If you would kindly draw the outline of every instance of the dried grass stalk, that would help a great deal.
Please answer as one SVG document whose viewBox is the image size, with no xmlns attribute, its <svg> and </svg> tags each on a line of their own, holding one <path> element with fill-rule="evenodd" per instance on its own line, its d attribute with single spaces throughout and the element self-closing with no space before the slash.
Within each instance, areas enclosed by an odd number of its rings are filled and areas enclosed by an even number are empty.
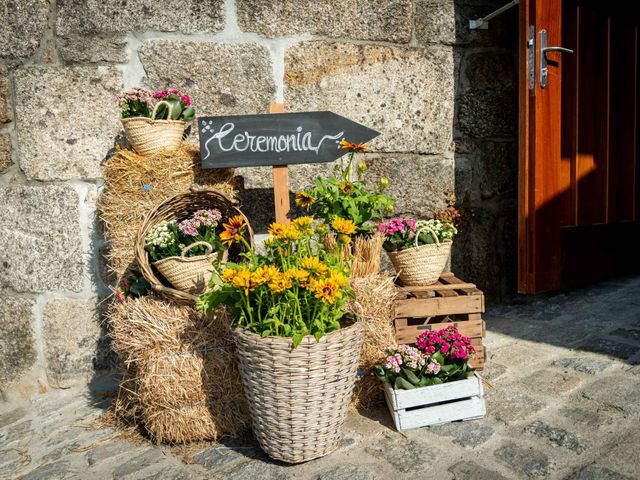
<svg viewBox="0 0 640 480">
<path fill-rule="evenodd" d="M 222 435 L 241 436 L 251 425 L 239 375 L 235 346 L 230 331 L 228 314 L 222 309 L 212 317 L 206 317 L 191 307 L 172 304 L 152 297 L 143 297 L 114 305 L 111 317 L 113 344 L 128 370 L 135 373 L 134 386 L 127 389 L 135 396 L 140 410 L 136 418 L 153 440 L 159 443 L 184 443 L 202 440 L 215 440 Z M 124 406 L 125 393 L 122 400 L 115 405 L 131 410 Z"/>
<path fill-rule="evenodd" d="M 360 368 L 363 374 L 356 383 L 352 403 L 355 408 L 366 409 L 383 402 L 382 384 L 373 374 L 373 366 L 381 361 L 384 356 L 383 349 L 388 345 L 395 343 L 395 335 L 393 322 L 394 314 L 394 300 L 397 294 L 394 284 L 394 278 L 381 273 L 364 277 L 351 279 L 351 285 L 356 295 L 356 300 L 351 302 L 347 308 L 360 317 L 364 323 L 365 329 L 365 338 L 360 359 Z"/>
<path fill-rule="evenodd" d="M 109 243 L 109 248 L 105 255 L 110 272 L 118 279 L 130 268 L 134 258 L 133 249 L 137 231 L 145 215 L 163 201 L 180 193 L 187 193 L 193 184 L 199 184 L 208 189 L 215 190 L 233 200 L 235 195 L 234 169 L 201 170 L 200 165 L 199 150 L 196 145 L 184 144 L 176 151 L 162 151 L 150 156 L 142 156 L 131 150 L 118 149 L 114 155 L 107 160 L 104 170 L 105 186 L 98 203 L 100 217 L 104 225 L 105 235 Z"/>
<path fill-rule="evenodd" d="M 384 238 L 381 232 L 376 232 L 369 236 L 359 236 L 355 238 L 353 249 L 354 258 L 351 267 L 351 274 L 352 278 L 366 277 L 377 274 L 380 270 L 382 250 L 382 246 L 384 242 Z"/>
</svg>

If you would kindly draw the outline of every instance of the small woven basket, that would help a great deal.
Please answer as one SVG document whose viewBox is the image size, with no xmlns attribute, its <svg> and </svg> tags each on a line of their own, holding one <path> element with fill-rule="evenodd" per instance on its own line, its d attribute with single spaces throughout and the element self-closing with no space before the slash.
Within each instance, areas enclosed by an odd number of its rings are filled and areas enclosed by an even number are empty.
<svg viewBox="0 0 640 480">
<path fill-rule="evenodd" d="M 364 334 L 362 322 L 358 321 L 348 327 L 329 333 L 318 341 L 312 336 L 305 336 L 300 344 L 292 351 L 292 339 L 287 337 L 263 337 L 240 328 L 233 331 L 238 351 L 241 375 L 252 420 L 253 431 L 262 449 L 272 458 L 289 463 L 300 463 L 327 455 L 337 448 L 342 437 L 342 427 L 348 411 L 355 380 Z"/>
<path fill-rule="evenodd" d="M 155 106 L 151 118 L 141 117 L 135 117 L 122 119 L 123 127 L 132 146 L 137 153 L 147 156 L 164 149 L 174 150 L 178 149 L 183 139 L 186 122 L 178 120 L 170 120 L 172 111 L 171 103 L 164 101 L 160 101 Z M 156 120 L 155 117 L 158 106 L 164 103 L 168 109 L 168 120 Z"/>
<path fill-rule="evenodd" d="M 213 248 L 208 242 L 200 241 L 189 245 L 183 249 L 180 256 L 175 256 L 162 259 L 153 263 L 153 265 L 167 280 L 176 289 L 196 295 L 203 293 L 206 289 L 208 285 L 214 270 L 213 262 L 217 257 L 222 264 L 226 263 L 227 255 L 227 251 L 217 253 L 213 253 Z M 190 257 L 186 257 L 188 251 L 198 246 L 206 246 L 208 251 L 205 255 L 201 255 Z"/>
<path fill-rule="evenodd" d="M 197 190 L 187 193 L 179 194 L 166 200 L 148 213 L 138 229 L 136 238 L 135 251 L 136 261 L 141 273 L 154 290 L 174 301 L 185 303 L 191 303 L 199 297 L 187 290 L 184 291 L 173 286 L 168 286 L 165 282 L 170 283 L 169 279 L 152 264 L 145 246 L 145 239 L 149 231 L 162 220 L 171 221 L 179 221 L 190 216 L 194 212 L 201 209 L 217 209 L 222 213 L 223 222 L 231 216 L 241 215 L 247 225 L 245 237 L 249 244 L 253 246 L 253 233 L 248 220 L 240 210 L 226 196 L 211 190 Z M 236 258 L 239 251 L 235 244 L 229 251 L 230 258 Z M 190 261 L 192 259 L 188 258 L 184 260 Z M 208 265 L 212 262 L 207 261 Z"/>
<path fill-rule="evenodd" d="M 417 231 L 415 236 L 416 242 L 416 246 L 404 250 L 393 252 L 387 252 L 389 258 L 395 269 L 402 284 L 406 286 L 426 286 L 437 282 L 445 267 L 450 256 L 452 241 L 440 243 L 436 234 L 428 227 Z M 417 246 L 419 234 L 425 230 L 429 230 L 436 243 Z"/>
</svg>

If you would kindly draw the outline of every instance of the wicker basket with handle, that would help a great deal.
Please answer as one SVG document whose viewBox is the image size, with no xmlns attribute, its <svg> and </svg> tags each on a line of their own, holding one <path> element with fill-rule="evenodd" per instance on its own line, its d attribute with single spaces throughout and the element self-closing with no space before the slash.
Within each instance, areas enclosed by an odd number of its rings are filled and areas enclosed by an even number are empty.
<svg viewBox="0 0 640 480">
<path fill-rule="evenodd" d="M 318 341 L 312 336 L 306 336 L 296 348 L 292 350 L 292 339 L 287 337 L 263 337 L 243 329 L 234 329 L 234 336 L 240 362 L 240 371 L 252 420 L 253 431 L 261 447 L 270 457 L 289 463 L 300 463 L 327 455 L 337 448 L 342 437 L 342 427 L 348 411 L 364 336 L 364 328 L 360 320 L 347 327 L 330 333 Z"/>
<path fill-rule="evenodd" d="M 183 291 L 168 285 L 168 281 L 150 261 L 150 257 L 145 247 L 145 239 L 150 230 L 161 221 L 178 221 L 191 216 L 196 210 L 216 208 L 222 213 L 223 222 L 232 216 L 241 215 L 247 225 L 245 233 L 245 238 L 249 244 L 253 245 L 253 233 L 248 220 L 232 201 L 216 191 L 195 189 L 191 192 L 179 194 L 164 201 L 146 215 L 139 228 L 136 237 L 135 250 L 136 262 L 141 273 L 155 291 L 177 302 L 191 304 L 199 297 L 187 291 Z M 238 245 L 233 245 L 229 251 L 230 260 L 237 260 L 240 250 Z"/>
<path fill-rule="evenodd" d="M 207 242 L 199 241 L 191 244 L 182 249 L 181 256 L 175 256 L 162 259 L 153 263 L 153 265 L 176 289 L 196 295 L 204 292 L 208 285 L 214 270 L 213 262 L 217 257 L 222 264 L 226 263 L 227 257 L 227 251 L 214 253 L 212 246 Z M 199 246 L 205 246 L 207 250 L 207 254 L 190 257 L 185 257 L 189 250 Z"/>
<path fill-rule="evenodd" d="M 415 246 L 404 250 L 393 252 L 387 252 L 388 256 L 396 271 L 402 284 L 406 286 L 424 286 L 436 283 L 445 268 L 451 252 L 452 241 L 444 242 L 440 242 L 436 233 L 430 227 L 424 227 L 417 231 L 415 237 Z M 425 230 L 430 232 L 436 243 L 417 246 L 420 233 Z"/>
<path fill-rule="evenodd" d="M 183 139 L 186 122 L 178 120 L 171 120 L 172 108 L 170 103 L 164 100 L 158 102 L 154 107 L 151 118 L 141 117 L 134 117 L 122 119 L 123 126 L 131 144 L 137 153 L 147 156 L 163 149 L 176 150 L 180 145 Z M 159 106 L 163 104 L 167 106 L 168 112 L 168 120 L 156 120 L 155 117 Z"/>
</svg>

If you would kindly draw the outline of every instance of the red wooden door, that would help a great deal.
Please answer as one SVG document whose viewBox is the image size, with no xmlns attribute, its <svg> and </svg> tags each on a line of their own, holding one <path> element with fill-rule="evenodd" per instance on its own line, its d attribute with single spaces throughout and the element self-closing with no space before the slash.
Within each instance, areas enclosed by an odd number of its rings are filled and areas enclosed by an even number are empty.
<svg viewBox="0 0 640 480">
<path fill-rule="evenodd" d="M 535 293 L 592 282 L 616 274 L 640 270 L 639 256 L 635 251 L 640 245 L 640 172 L 637 149 L 638 73 L 638 22 L 630 12 L 610 2 L 579 0 L 523 0 L 520 5 L 520 125 L 519 212 L 519 292 Z M 547 51 L 548 71 L 546 86 L 541 78 L 541 32 L 546 34 L 548 47 L 560 46 L 573 50 L 573 54 L 554 51 Z"/>
</svg>

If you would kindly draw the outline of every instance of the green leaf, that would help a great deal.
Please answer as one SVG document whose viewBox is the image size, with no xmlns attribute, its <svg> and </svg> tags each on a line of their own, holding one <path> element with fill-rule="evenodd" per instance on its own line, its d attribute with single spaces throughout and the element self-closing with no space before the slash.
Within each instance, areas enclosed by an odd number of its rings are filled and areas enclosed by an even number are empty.
<svg viewBox="0 0 640 480">
<path fill-rule="evenodd" d="M 434 360 L 438 362 L 441 366 L 444 365 L 445 361 L 444 357 L 440 352 L 436 352 L 431 356 L 431 360 Z"/>
<path fill-rule="evenodd" d="M 405 379 L 401 377 L 397 377 L 394 383 L 394 389 L 410 390 L 415 388 L 415 386 L 411 383 Z"/>
<path fill-rule="evenodd" d="M 402 368 L 402 371 L 407 378 L 412 384 L 417 385 L 420 383 L 420 379 L 410 370 L 406 368 Z"/>
<path fill-rule="evenodd" d="M 188 107 L 184 109 L 182 113 L 184 122 L 185 121 L 189 121 L 193 119 L 195 115 L 195 109 L 192 107 Z"/>
<path fill-rule="evenodd" d="M 293 348 L 295 349 L 301 342 L 304 336 L 302 333 L 298 332 L 294 333 L 292 338 L 293 344 Z"/>
</svg>

